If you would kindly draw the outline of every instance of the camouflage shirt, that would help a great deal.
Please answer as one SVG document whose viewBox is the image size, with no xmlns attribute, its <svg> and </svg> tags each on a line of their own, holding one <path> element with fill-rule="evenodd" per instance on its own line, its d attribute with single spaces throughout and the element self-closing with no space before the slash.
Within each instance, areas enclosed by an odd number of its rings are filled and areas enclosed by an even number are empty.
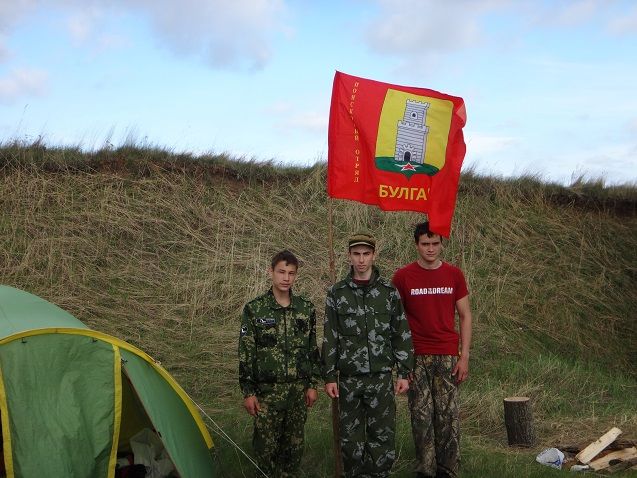
<svg viewBox="0 0 637 478">
<path fill-rule="evenodd" d="M 278 304 L 271 290 L 245 305 L 242 316 L 239 340 L 239 383 L 244 396 L 257 394 L 260 384 L 290 382 L 298 380 L 304 380 L 308 387 L 316 388 L 316 377 L 319 373 L 319 355 L 316 343 L 316 319 L 314 305 L 303 297 L 291 295 L 291 303 L 287 308 Z"/>
<path fill-rule="evenodd" d="M 378 269 L 374 267 L 371 279 L 367 285 L 359 286 L 353 281 L 351 273 L 343 280 L 333 285 L 327 293 L 322 358 L 323 356 L 323 375 L 326 383 L 337 381 L 337 370 L 343 376 L 352 376 L 372 373 L 389 372 L 396 366 L 398 378 L 405 378 L 413 368 L 413 349 L 410 331 L 400 300 L 399 294 L 390 282 L 380 277 Z"/>
</svg>

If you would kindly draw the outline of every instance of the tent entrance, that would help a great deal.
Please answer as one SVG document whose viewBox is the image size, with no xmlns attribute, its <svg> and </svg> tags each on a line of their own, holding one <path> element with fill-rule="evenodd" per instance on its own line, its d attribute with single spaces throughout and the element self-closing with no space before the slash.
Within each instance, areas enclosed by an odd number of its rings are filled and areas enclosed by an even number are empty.
<svg viewBox="0 0 637 478">
<path fill-rule="evenodd" d="M 135 391 L 124 369 L 123 368 L 121 373 L 122 381 L 122 404 L 121 421 L 118 445 L 118 455 L 123 453 L 132 452 L 130 445 L 130 439 L 145 428 L 153 428 L 152 424 Z"/>
<path fill-rule="evenodd" d="M 121 419 L 118 439 L 116 477 L 127 467 L 138 467 L 142 465 L 151 467 L 151 476 L 169 477 L 174 475 L 175 466 L 165 450 L 163 443 L 144 407 L 125 369 L 125 362 L 121 368 Z M 127 471 L 126 476 L 132 476 Z"/>
</svg>

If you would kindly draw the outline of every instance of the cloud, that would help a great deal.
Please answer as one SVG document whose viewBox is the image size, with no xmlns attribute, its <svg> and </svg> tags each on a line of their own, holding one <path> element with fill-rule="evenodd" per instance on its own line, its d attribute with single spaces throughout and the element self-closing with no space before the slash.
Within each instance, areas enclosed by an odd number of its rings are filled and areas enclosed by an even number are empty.
<svg viewBox="0 0 637 478">
<path fill-rule="evenodd" d="M 19 97 L 33 95 L 40 95 L 46 92 L 48 85 L 48 75 L 44 70 L 27 68 L 17 68 L 10 71 L 8 75 L 4 77 L 0 77 L 0 103 L 11 103 L 17 100 Z"/>
<path fill-rule="evenodd" d="M 328 127 L 328 118 L 326 115 L 315 112 L 307 112 L 291 118 L 286 122 L 286 126 L 305 130 L 309 132 L 326 134 Z"/>
<path fill-rule="evenodd" d="M 518 14 L 525 18 L 536 27 L 558 29 L 579 27 L 583 25 L 595 26 L 605 33 L 620 35 L 637 33 L 637 5 L 630 6 L 627 2 L 623 2 L 604 0 L 570 0 L 566 1 L 542 3 L 538 2 L 532 4 L 520 3 L 515 5 Z"/>
<path fill-rule="evenodd" d="M 579 149 L 557 150 L 544 155 L 517 153 L 502 155 L 498 155 L 486 161 L 481 159 L 473 162 L 472 166 L 479 171 L 495 172 L 505 176 L 517 176 L 521 174 L 534 174 L 551 181 L 567 185 L 579 178 L 587 180 L 602 180 L 607 184 L 635 184 L 633 171 L 637 170 L 637 142 L 617 143 L 613 142 L 596 146 L 588 149 Z"/>
<path fill-rule="evenodd" d="M 87 47 L 96 55 L 108 50 L 122 48 L 130 45 L 131 41 L 124 34 L 110 32 L 107 27 L 108 21 L 107 15 L 104 9 L 97 5 L 88 5 L 83 10 L 71 12 L 67 21 L 67 29 L 75 46 L 78 47 Z"/>
<path fill-rule="evenodd" d="M 367 28 L 367 39 L 371 48 L 380 53 L 408 54 L 421 52 L 426 49 L 438 51 L 451 50 L 465 46 L 479 39 L 480 33 L 475 19 L 464 16 L 456 16 L 462 9 L 459 2 L 444 6 L 431 0 L 411 1 L 382 0 L 379 2 L 381 9 L 378 18 Z"/>
<path fill-rule="evenodd" d="M 474 132 L 470 130 L 465 130 L 465 142 L 467 147 L 466 158 L 464 164 L 464 169 L 471 169 L 479 173 L 484 174 L 500 176 L 504 175 L 509 176 L 519 173 L 520 166 L 519 162 L 512 158 L 517 158 L 516 149 L 520 147 L 521 139 L 513 136 L 506 136 L 492 135 Z"/>
<path fill-rule="evenodd" d="M 287 102 L 279 102 L 270 104 L 264 111 L 267 114 L 279 118 L 276 122 L 277 128 L 284 131 L 299 130 L 314 134 L 318 133 L 324 135 L 328 128 L 328 114 L 310 110 L 306 110 L 300 113 L 298 111 L 297 105 Z"/>
<path fill-rule="evenodd" d="M 516 146 L 519 142 L 519 138 L 508 136 L 494 136 L 477 133 L 472 133 L 468 130 L 465 134 L 465 141 L 467 145 L 467 151 L 471 153 L 472 156 L 481 156 L 504 151 Z"/>
<path fill-rule="evenodd" d="M 183 0 L 179 3 L 172 0 L 120 0 L 121 4 L 135 6 L 137 10 L 148 16 L 160 42 L 177 55 L 193 55 L 202 57 L 211 66 L 223 68 L 237 68 L 260 69 L 269 61 L 272 55 L 270 36 L 282 26 L 281 18 L 285 15 L 283 0 L 234 0 L 230 2 L 223 0 Z"/>
<path fill-rule="evenodd" d="M 8 49 L 5 45 L 6 40 L 4 36 L 0 34 L 0 63 L 4 62 L 5 61 L 9 58 L 10 54 L 9 50 Z"/>
<path fill-rule="evenodd" d="M 87 40 L 102 48 L 120 37 L 117 33 L 103 31 L 109 15 L 119 13 L 135 13 L 147 19 L 160 45 L 177 55 L 198 57 L 213 67 L 222 68 L 257 69 L 264 67 L 273 55 L 271 43 L 273 34 L 283 30 L 286 8 L 282 0 L 183 0 L 91 0 L 0 0 L 0 59 L 4 48 L 3 35 L 7 34 L 21 18 L 36 8 L 58 9 L 68 14 L 68 30 L 71 37 L 80 46 Z M 121 45 L 121 39 L 116 42 Z"/>
<path fill-rule="evenodd" d="M 37 4 L 39 0 L 8 0 L 0 2 L 0 31 L 5 30 L 12 26 L 15 21 L 20 17 L 25 14 Z"/>
<path fill-rule="evenodd" d="M 614 17 L 609 21 L 608 28 L 611 33 L 620 34 L 618 35 L 627 34 L 633 34 L 637 33 L 637 6 L 634 6 L 630 12 L 624 13 L 620 16 Z"/>
<path fill-rule="evenodd" d="M 554 7 L 545 9 L 542 16 L 542 23 L 565 26 L 573 26 L 585 23 L 595 18 L 599 11 L 608 6 L 606 0 L 577 0 L 566 2 L 557 2 Z"/>
<path fill-rule="evenodd" d="M 77 43 L 75 44 L 80 45 L 87 41 L 93 34 L 97 23 L 101 20 L 102 14 L 99 9 L 92 7 L 71 13 L 67 21 L 67 27 L 72 39 Z"/>
<path fill-rule="evenodd" d="M 399 57 L 409 57 L 410 63 L 416 64 L 423 59 L 434 62 L 450 53 L 482 45 L 487 42 L 499 49 L 506 49 L 524 38 L 525 33 L 539 28 L 548 29 L 570 28 L 586 24 L 593 24 L 617 34 L 637 33 L 637 5 L 630 9 L 621 7 L 622 12 L 613 17 L 613 3 L 606 0 L 573 0 L 558 2 L 535 2 L 504 0 L 455 0 L 451 2 L 436 0 L 377 0 L 378 14 L 366 27 L 366 41 L 371 50 L 382 55 L 393 55 Z"/>
<path fill-rule="evenodd" d="M 10 55 L 10 51 L 6 45 L 6 41 L 7 35 L 19 19 L 28 13 L 33 8 L 34 8 L 38 0 L 2 0 L 0 3 L 0 62 L 6 61 L 6 60 Z"/>
<path fill-rule="evenodd" d="M 8 71 L 4 76 L 0 76 L 0 103 L 5 104 L 14 103 L 19 97 L 44 94 L 48 86 L 48 74 L 45 70 L 25 67 L 17 67 Z M 8 36 L 11 30 L 19 20 L 29 14 L 37 5 L 40 0 L 13 0 L 9 1 L 0 1 L 0 63 L 5 62 L 13 55 L 6 45 Z"/>
<path fill-rule="evenodd" d="M 380 7 L 378 17 L 367 27 L 367 38 L 369 46 L 375 51 L 384 54 L 402 54 L 442 53 L 469 47 L 482 41 L 484 33 L 480 25 L 480 17 L 483 13 L 506 5 L 510 2 L 494 0 L 457 0 L 453 2 L 442 2 L 435 0 L 377 0 Z"/>
<path fill-rule="evenodd" d="M 575 153 L 564 155 L 560 160 L 566 166 L 571 168 L 572 174 L 571 180 L 577 177 L 583 177 L 589 179 L 596 179 L 600 178 L 604 179 L 607 184 L 635 184 L 635 179 L 630 179 L 633 171 L 637 170 L 637 143 L 626 143 L 624 144 L 617 144 L 601 145 L 593 151 L 582 151 Z"/>
</svg>

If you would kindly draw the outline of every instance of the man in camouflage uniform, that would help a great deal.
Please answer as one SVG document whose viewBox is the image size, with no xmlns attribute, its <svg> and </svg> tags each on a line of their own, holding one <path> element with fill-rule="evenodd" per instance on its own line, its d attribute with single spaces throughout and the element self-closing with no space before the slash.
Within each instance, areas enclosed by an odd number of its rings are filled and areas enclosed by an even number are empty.
<svg viewBox="0 0 637 478">
<path fill-rule="evenodd" d="M 253 447 L 259 467 L 268 476 L 272 478 L 296 476 L 303 452 L 304 430 L 308 407 L 312 407 L 317 398 L 316 381 L 320 367 L 318 349 L 316 343 L 316 318 L 313 303 L 293 294 L 291 289 L 297 275 L 298 259 L 286 249 L 273 257 L 269 271 L 273 283 L 270 290 L 245 305 L 242 316 L 239 343 L 239 380 L 247 412 L 254 417 Z"/>
<path fill-rule="evenodd" d="M 454 478 L 458 476 L 460 449 L 458 399 L 458 386 L 468 377 L 472 319 L 465 277 L 460 269 L 441 260 L 442 236 L 429 230 L 429 222 L 416 225 L 414 236 L 418 259 L 394 273 L 393 282 L 400 294 L 411 330 L 416 355 L 415 368 L 409 390 L 409 403 L 417 460 L 416 477 Z M 455 327 L 455 313 L 459 316 L 459 331 Z"/>
<path fill-rule="evenodd" d="M 326 314 L 324 326 L 323 357 L 325 388 L 328 395 L 339 400 L 340 414 L 339 418 L 344 477 L 388 477 L 395 458 L 395 394 L 404 393 L 409 387 L 407 377 L 413 366 L 413 353 L 410 333 L 398 293 L 389 282 L 379 276 L 379 271 L 374 265 L 376 242 L 370 234 L 356 234 L 349 239 L 350 275 L 329 289 L 326 301 Z M 397 382 L 393 384 L 392 369 L 397 368 Z"/>
</svg>

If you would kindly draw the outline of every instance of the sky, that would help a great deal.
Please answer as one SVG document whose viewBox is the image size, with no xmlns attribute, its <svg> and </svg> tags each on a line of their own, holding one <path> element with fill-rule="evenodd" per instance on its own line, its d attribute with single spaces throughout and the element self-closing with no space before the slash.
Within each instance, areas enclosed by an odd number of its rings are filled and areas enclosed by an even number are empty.
<svg viewBox="0 0 637 478">
<path fill-rule="evenodd" d="M 394 84 L 427 88 L 464 98 L 468 117 L 464 132 L 467 151 L 462 169 L 500 177 L 532 176 L 568 185 L 578 179 L 602 180 L 609 185 L 637 183 L 637 1 L 629 0 L 145 0 L 0 0 L 0 143 L 43 141 L 46 145 L 81 147 L 87 151 L 133 144 L 196 154 L 225 153 L 238 158 L 295 165 L 310 165 L 327 159 L 327 130 L 332 83 L 335 71 Z"/>
</svg>

